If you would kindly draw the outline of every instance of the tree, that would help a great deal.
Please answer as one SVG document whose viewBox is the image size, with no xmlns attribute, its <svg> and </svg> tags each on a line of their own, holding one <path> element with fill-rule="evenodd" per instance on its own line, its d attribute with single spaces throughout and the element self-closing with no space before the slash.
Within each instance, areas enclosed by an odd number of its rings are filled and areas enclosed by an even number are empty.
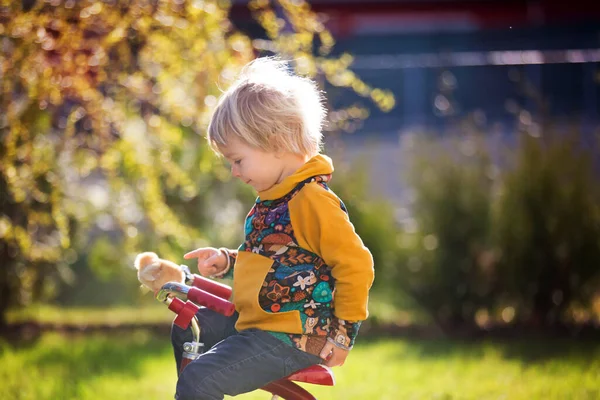
<svg viewBox="0 0 600 400">
<path fill-rule="evenodd" d="M 0 327 L 6 324 L 5 315 L 8 307 L 47 296 L 48 283 L 69 274 L 69 265 L 88 249 L 79 247 L 77 239 L 93 235 L 99 228 L 112 231 L 115 249 L 129 255 L 146 248 L 156 248 L 165 258 L 180 249 L 199 245 L 207 235 L 203 230 L 213 219 L 209 205 L 219 183 L 227 178 L 227 171 L 214 158 L 201 136 L 221 89 L 242 65 L 257 55 L 251 38 L 235 28 L 229 16 L 229 3 L 224 1 L 147 0 L 65 1 L 58 0 L 17 2 L 5 0 L 0 3 L 1 66 L 0 171 Z M 304 1 L 280 0 L 271 5 L 269 1 L 251 1 L 248 8 L 265 32 L 262 48 L 293 60 L 298 73 L 324 78 L 336 86 L 348 87 L 385 109 L 391 109 L 394 99 L 389 93 L 369 87 L 348 69 L 353 59 L 347 53 L 337 58 L 328 56 L 335 40 Z"/>
</svg>

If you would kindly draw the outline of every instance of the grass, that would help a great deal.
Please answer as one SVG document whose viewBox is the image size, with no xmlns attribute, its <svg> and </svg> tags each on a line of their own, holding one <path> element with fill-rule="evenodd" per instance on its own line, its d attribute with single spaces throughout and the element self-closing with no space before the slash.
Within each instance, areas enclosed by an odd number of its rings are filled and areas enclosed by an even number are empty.
<svg viewBox="0 0 600 400">
<path fill-rule="evenodd" d="M 500 342 L 496 341 L 467 342 L 452 340 L 406 340 L 392 339 L 370 340 L 363 339 L 353 351 L 344 367 L 335 369 L 337 383 L 335 387 L 306 386 L 320 399 L 593 399 L 600 398 L 600 344 L 582 343 L 565 340 L 549 340 Z M 32 341 L 16 343 L 0 342 L 0 400 L 69 400 L 142 399 L 147 400 L 171 398 L 176 379 L 171 350 L 168 337 L 156 337 L 140 329 L 125 335 L 107 335 L 97 334 L 69 336 L 47 333 Z M 247 400 L 270 398 L 266 393 L 259 391 L 236 397 Z"/>
<path fill-rule="evenodd" d="M 102 325 L 141 324 L 170 323 L 173 319 L 174 315 L 167 309 L 165 305 L 155 300 L 149 299 L 152 301 L 144 301 L 138 307 L 130 306 L 123 306 L 99 307 L 95 308 L 87 307 L 59 307 L 52 305 L 37 305 L 28 307 L 24 309 L 14 309 L 9 311 L 7 315 L 8 322 L 12 324 L 28 321 L 34 321 L 40 323 L 50 323 L 58 325 Z"/>
<path fill-rule="evenodd" d="M 10 324 L 26 322 L 35 322 L 44 324 L 69 325 L 115 325 L 136 323 L 141 324 L 159 324 L 163 323 L 170 324 L 174 316 L 163 304 L 154 299 L 150 293 L 142 291 L 138 305 L 99 307 L 78 307 L 74 306 L 64 307 L 48 304 L 35 304 L 22 309 L 11 309 L 7 314 L 7 319 Z M 370 301 L 369 307 L 370 319 L 385 323 L 408 324 L 414 322 L 422 322 L 423 318 L 413 312 L 399 311 L 385 299 L 373 297 Z"/>
</svg>

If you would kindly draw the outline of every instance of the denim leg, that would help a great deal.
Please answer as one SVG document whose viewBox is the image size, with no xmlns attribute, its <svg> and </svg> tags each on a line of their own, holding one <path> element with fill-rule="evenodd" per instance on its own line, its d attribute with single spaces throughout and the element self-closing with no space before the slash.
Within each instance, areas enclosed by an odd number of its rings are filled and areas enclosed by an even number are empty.
<svg viewBox="0 0 600 400">
<path fill-rule="evenodd" d="M 204 351 L 207 351 L 217 343 L 229 336 L 236 333 L 235 326 L 238 316 L 237 312 L 229 317 L 223 315 L 207 308 L 201 308 L 196 314 L 201 330 L 201 342 L 204 343 Z M 179 373 L 182 358 L 183 346 L 184 342 L 191 342 L 193 338 L 192 332 L 190 327 L 184 330 L 173 323 L 171 330 L 171 342 L 173 347 L 177 370 L 178 375 Z"/>
<path fill-rule="evenodd" d="M 176 400 L 222 400 L 225 395 L 233 396 L 255 390 L 273 381 L 284 377 L 296 371 L 318 363 L 322 360 L 316 356 L 297 349 L 283 342 L 266 332 L 256 329 L 249 329 L 228 337 L 214 346 L 210 350 L 188 365 L 180 376 L 177 385 Z"/>
</svg>

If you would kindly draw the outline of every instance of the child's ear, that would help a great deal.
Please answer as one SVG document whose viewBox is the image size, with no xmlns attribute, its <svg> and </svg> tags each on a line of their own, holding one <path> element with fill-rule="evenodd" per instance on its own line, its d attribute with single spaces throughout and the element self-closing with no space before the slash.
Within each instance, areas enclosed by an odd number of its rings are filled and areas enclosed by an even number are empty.
<svg viewBox="0 0 600 400">
<path fill-rule="evenodd" d="M 286 152 L 282 150 L 275 151 L 275 157 L 278 159 L 282 159 L 286 157 L 287 152 Z"/>
<path fill-rule="evenodd" d="M 273 154 L 275 158 L 280 159 L 284 157 L 285 153 L 285 151 L 278 146 L 275 146 L 270 149 L 270 150 L 272 154 Z"/>
</svg>

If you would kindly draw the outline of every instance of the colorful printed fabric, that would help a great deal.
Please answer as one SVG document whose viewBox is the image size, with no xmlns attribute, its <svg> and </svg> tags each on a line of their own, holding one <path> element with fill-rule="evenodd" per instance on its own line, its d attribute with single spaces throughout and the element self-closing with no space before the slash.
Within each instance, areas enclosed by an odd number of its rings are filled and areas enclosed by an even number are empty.
<svg viewBox="0 0 600 400">
<path fill-rule="evenodd" d="M 260 254 L 273 260 L 273 264 L 264 280 L 259 296 L 260 307 L 266 312 L 275 313 L 295 310 L 299 311 L 304 334 L 290 334 L 272 333 L 277 337 L 305 351 L 318 355 L 327 338 L 338 346 L 347 349 L 352 346 L 360 325 L 358 321 L 345 321 L 334 317 L 333 304 L 335 283 L 329 266 L 316 254 L 300 247 L 294 235 L 294 230 L 291 224 L 288 206 L 290 200 L 307 184 L 315 181 L 328 190 L 326 183 L 331 176 L 325 175 L 310 178 L 298 184 L 295 189 L 280 199 L 264 201 L 258 199 L 247 217 L 245 224 L 246 239 L 238 251 L 246 251 Z M 346 212 L 346 208 L 340 199 L 340 207 Z"/>
</svg>

